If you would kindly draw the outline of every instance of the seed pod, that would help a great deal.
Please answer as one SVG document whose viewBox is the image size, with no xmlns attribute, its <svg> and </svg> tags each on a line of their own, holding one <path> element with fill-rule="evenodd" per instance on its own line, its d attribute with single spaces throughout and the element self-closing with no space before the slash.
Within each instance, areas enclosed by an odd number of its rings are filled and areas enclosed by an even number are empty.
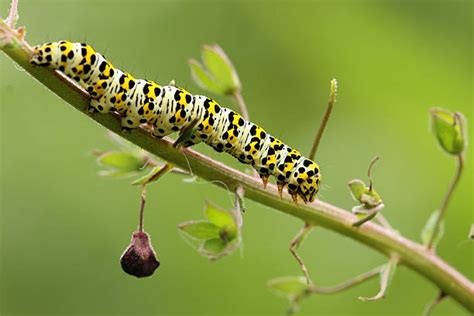
<svg viewBox="0 0 474 316">
<path fill-rule="evenodd" d="M 122 255 L 120 260 L 122 268 L 125 272 L 138 278 L 151 276 L 158 267 L 159 267 L 160 263 L 156 258 L 156 254 L 151 244 L 150 239 L 148 234 L 144 232 L 133 232 L 132 239 L 130 244 Z"/>
</svg>

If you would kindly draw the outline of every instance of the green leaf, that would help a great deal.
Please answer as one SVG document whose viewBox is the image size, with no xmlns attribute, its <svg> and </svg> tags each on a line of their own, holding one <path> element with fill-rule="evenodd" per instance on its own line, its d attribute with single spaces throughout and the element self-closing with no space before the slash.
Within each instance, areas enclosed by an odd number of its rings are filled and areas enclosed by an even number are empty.
<svg viewBox="0 0 474 316">
<path fill-rule="evenodd" d="M 276 294 L 287 298 L 291 301 L 295 300 L 296 298 L 300 297 L 309 291 L 309 287 L 305 278 L 301 276 L 296 277 L 290 276 L 281 277 L 270 280 L 266 285 Z"/>
<path fill-rule="evenodd" d="M 366 185 L 361 179 L 355 179 L 348 182 L 349 188 L 354 199 L 360 203 L 368 210 L 375 207 L 383 202 L 380 196 L 373 188 L 371 189 L 368 187 Z"/>
<path fill-rule="evenodd" d="M 220 238 L 219 232 L 220 228 L 213 224 L 203 220 L 199 221 L 191 221 L 179 224 L 178 227 L 180 229 L 189 236 L 196 239 L 205 240 L 212 239 L 216 239 Z"/>
<path fill-rule="evenodd" d="M 460 113 L 453 113 L 447 110 L 439 108 L 430 109 L 432 121 L 432 129 L 442 149 L 450 154 L 457 155 L 462 153 L 465 147 L 467 137 L 464 130 L 465 121 L 464 116 Z"/>
<path fill-rule="evenodd" d="M 221 209 L 207 202 L 206 206 L 205 213 L 210 222 L 222 229 L 225 230 L 226 237 L 230 240 L 234 239 L 237 235 L 238 231 L 236 223 L 234 217 L 231 212 L 227 211 L 228 210 Z"/>
<path fill-rule="evenodd" d="M 437 210 L 432 213 L 427 222 L 423 228 L 421 234 L 421 239 L 423 243 L 423 244 L 427 245 L 431 239 L 433 235 L 435 230 L 435 226 L 439 216 L 440 216 L 440 212 Z M 443 219 L 440 223 L 440 226 L 434 239 L 433 246 L 434 249 L 436 246 L 442 238 L 444 234 L 444 222 Z"/>
<path fill-rule="evenodd" d="M 207 72 L 206 72 L 201 64 L 194 60 L 189 60 L 189 63 L 192 77 L 197 84 L 202 88 L 217 94 L 224 94 L 226 89 L 214 81 Z"/>
<path fill-rule="evenodd" d="M 224 251 L 227 245 L 227 243 L 221 239 L 219 238 L 213 238 L 215 239 L 210 239 L 205 241 L 202 246 L 202 250 L 201 250 L 204 255 L 212 255 L 210 256 L 216 255 Z"/>
<path fill-rule="evenodd" d="M 210 74 L 214 77 L 215 81 L 222 85 L 225 89 L 224 94 L 231 94 L 237 90 L 240 90 L 240 81 L 233 65 L 230 60 L 221 47 L 217 45 L 209 46 L 203 46 L 202 54 L 202 58 L 205 66 Z"/>
<path fill-rule="evenodd" d="M 230 60 L 219 45 L 214 45 L 212 46 L 204 46 L 202 50 L 202 58 L 204 66 L 194 60 L 189 60 L 189 64 L 191 69 L 191 73 L 193 78 L 199 86 L 214 93 L 222 95 L 231 95 L 240 90 L 241 86 L 239 78 L 235 69 Z"/>
<path fill-rule="evenodd" d="M 103 154 L 97 158 L 97 162 L 102 165 L 110 167 L 117 170 L 124 171 L 137 171 L 141 170 L 145 162 L 144 162 L 143 158 L 136 155 L 132 153 L 126 152 L 110 151 L 112 152 L 107 152 Z"/>
<path fill-rule="evenodd" d="M 365 184 L 362 180 L 359 179 L 355 179 L 348 182 L 348 184 L 349 188 L 354 199 L 359 202 L 362 195 L 367 189 L 367 188 Z"/>
</svg>

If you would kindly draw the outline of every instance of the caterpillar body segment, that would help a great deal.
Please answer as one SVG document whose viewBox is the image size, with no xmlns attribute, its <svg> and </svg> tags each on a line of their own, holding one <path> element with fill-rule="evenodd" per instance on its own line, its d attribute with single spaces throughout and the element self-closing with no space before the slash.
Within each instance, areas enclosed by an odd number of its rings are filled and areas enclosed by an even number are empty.
<svg viewBox="0 0 474 316">
<path fill-rule="evenodd" d="M 102 113 L 117 112 L 122 115 L 122 125 L 126 128 L 135 128 L 142 124 L 146 124 L 152 127 L 152 133 L 159 138 L 175 132 L 180 132 L 195 123 L 194 133 L 185 140 L 184 146 L 191 146 L 203 141 L 219 152 L 227 152 L 243 163 L 252 165 L 260 175 L 265 186 L 270 175 L 275 177 L 280 194 L 286 185 L 296 203 L 298 195 L 305 202 L 313 202 L 319 189 L 321 175 L 318 165 L 281 141 L 268 133 L 261 127 L 245 119 L 233 110 L 222 107 L 215 101 L 205 96 L 193 95 L 182 88 L 171 85 L 162 86 L 150 80 L 136 79 L 132 75 L 114 67 L 105 57 L 86 44 L 62 41 L 35 46 L 31 64 L 49 67 L 60 71 L 75 81 L 89 93 L 91 98 L 90 106 Z"/>
</svg>

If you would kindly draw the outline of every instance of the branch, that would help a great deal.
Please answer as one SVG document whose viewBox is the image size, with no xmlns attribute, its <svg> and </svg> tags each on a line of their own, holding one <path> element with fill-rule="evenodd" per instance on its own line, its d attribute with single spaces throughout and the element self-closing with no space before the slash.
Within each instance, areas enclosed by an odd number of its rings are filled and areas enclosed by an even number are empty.
<svg viewBox="0 0 474 316">
<path fill-rule="evenodd" d="M 135 129 L 128 133 L 123 133 L 118 117 L 113 115 L 104 115 L 99 113 L 88 116 L 101 125 L 153 154 L 161 157 L 184 170 L 192 169 L 193 173 L 211 183 L 234 192 L 239 185 L 244 189 L 246 197 L 269 207 L 300 219 L 306 222 L 326 228 L 358 241 L 390 257 L 396 253 L 400 259 L 400 263 L 412 269 L 429 280 L 445 293 L 453 298 L 468 310 L 474 313 L 474 285 L 465 277 L 433 253 L 429 252 L 421 245 L 405 238 L 393 231 L 384 228 L 379 225 L 369 222 L 358 228 L 354 228 L 351 224 L 358 219 L 348 211 L 319 200 L 311 204 L 301 205 L 296 205 L 288 194 L 284 194 L 280 200 L 276 185 L 268 185 L 265 191 L 259 180 L 211 159 L 190 149 L 174 148 L 172 141 L 166 139 L 160 140 L 152 137 L 148 131 L 140 128 Z M 58 73 L 42 67 L 33 67 L 29 62 L 30 51 L 24 49 L 30 46 L 17 36 L 12 36 L 10 42 L 0 44 L 0 48 L 21 67 L 57 95 L 84 114 L 89 102 L 88 96 L 63 76 Z M 0 39 L 3 32 L 13 32 L 4 22 L 0 20 Z"/>
</svg>

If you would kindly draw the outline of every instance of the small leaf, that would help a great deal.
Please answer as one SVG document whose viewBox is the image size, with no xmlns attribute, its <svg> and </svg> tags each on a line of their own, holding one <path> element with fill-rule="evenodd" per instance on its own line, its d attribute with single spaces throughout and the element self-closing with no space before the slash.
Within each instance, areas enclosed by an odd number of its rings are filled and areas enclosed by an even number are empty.
<svg viewBox="0 0 474 316">
<path fill-rule="evenodd" d="M 198 85 L 205 89 L 217 94 L 226 95 L 231 95 L 240 90 L 241 86 L 239 78 L 235 69 L 230 60 L 219 45 L 214 45 L 212 46 L 204 46 L 202 50 L 202 58 L 204 66 L 194 60 L 189 61 L 192 76 Z"/>
<path fill-rule="evenodd" d="M 229 211 L 217 208 L 217 207 L 207 203 L 205 213 L 210 222 L 222 229 L 225 229 L 227 238 L 231 240 L 236 237 L 238 232 L 236 223 L 233 215 Z"/>
<path fill-rule="evenodd" d="M 447 110 L 439 108 L 430 109 L 432 121 L 432 129 L 442 149 L 450 154 L 457 155 L 462 153 L 465 147 L 466 141 L 465 126 L 465 119 L 461 113 L 453 113 Z"/>
<path fill-rule="evenodd" d="M 201 64 L 194 60 L 189 60 L 189 63 L 192 77 L 197 84 L 202 88 L 217 94 L 224 94 L 224 89 L 222 86 L 215 82 L 215 80 L 206 72 Z"/>
<path fill-rule="evenodd" d="M 289 276 L 285 277 L 281 277 L 270 280 L 266 285 L 276 294 L 287 298 L 291 301 L 295 300 L 296 298 L 300 297 L 309 291 L 309 286 L 305 278 L 301 276 L 296 277 Z"/>
<path fill-rule="evenodd" d="M 131 153 L 125 152 L 110 151 L 112 152 L 107 152 L 103 154 L 97 158 L 97 162 L 102 165 L 106 166 L 122 171 L 140 171 L 144 164 L 143 158 Z"/>
<path fill-rule="evenodd" d="M 362 180 L 358 179 L 356 179 L 349 181 L 348 184 L 350 190 L 353 197 L 356 201 L 360 201 L 360 199 L 362 195 L 367 189 L 366 185 L 365 184 Z"/>
<path fill-rule="evenodd" d="M 440 216 L 440 213 L 437 209 L 436 211 L 432 213 L 427 222 L 423 228 L 421 234 L 421 239 L 423 243 L 423 244 L 427 245 L 430 241 L 433 235 L 435 230 L 435 226 L 439 216 Z M 444 234 L 444 222 L 443 219 L 440 223 L 440 225 L 436 235 L 433 240 L 433 248 L 437 247 L 436 246 L 442 238 Z"/>
<path fill-rule="evenodd" d="M 222 252 L 223 252 L 227 245 L 227 243 L 221 239 L 219 238 L 213 238 L 215 239 L 210 239 L 205 241 L 203 245 L 201 250 L 203 254 L 208 255 L 216 255 Z"/>
<path fill-rule="evenodd" d="M 180 229 L 188 235 L 196 239 L 204 240 L 220 238 L 219 231 L 219 227 L 213 224 L 203 220 L 199 221 L 191 221 L 179 224 L 178 227 Z"/>
<path fill-rule="evenodd" d="M 215 79 L 215 81 L 219 83 L 226 89 L 225 94 L 231 94 L 235 91 L 240 89 L 241 84 L 237 74 L 233 65 L 230 60 L 221 47 L 217 45 L 211 46 L 204 46 L 202 52 L 202 57 L 204 64 L 209 72 Z"/>
</svg>

